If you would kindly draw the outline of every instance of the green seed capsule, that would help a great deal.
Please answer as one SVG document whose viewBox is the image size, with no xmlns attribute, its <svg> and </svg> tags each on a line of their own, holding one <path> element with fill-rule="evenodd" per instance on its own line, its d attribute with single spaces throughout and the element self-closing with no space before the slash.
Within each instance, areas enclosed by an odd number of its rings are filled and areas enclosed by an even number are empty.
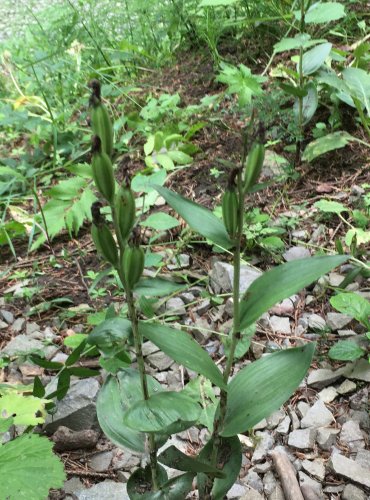
<svg viewBox="0 0 370 500">
<path fill-rule="evenodd" d="M 98 225 L 92 224 L 92 238 L 96 247 L 98 251 L 103 257 L 107 261 L 115 267 L 118 262 L 118 252 L 116 244 L 112 235 L 106 223 L 96 226 Z"/>
<path fill-rule="evenodd" d="M 263 144 L 259 143 L 254 143 L 248 155 L 245 170 L 244 192 L 249 191 L 253 187 L 257 180 L 260 174 L 263 165 L 265 153 L 265 149 Z"/>
<path fill-rule="evenodd" d="M 124 276 L 126 284 L 131 291 L 139 280 L 141 276 L 144 269 L 144 263 L 145 257 L 143 249 L 139 246 L 126 246 L 125 250 L 121 256 L 121 270 Z"/>
<path fill-rule="evenodd" d="M 238 197 L 235 188 L 228 188 L 225 192 L 223 196 L 222 203 L 222 212 L 224 224 L 227 231 L 230 237 L 233 238 L 236 236 L 238 229 L 238 206 L 239 208 Z"/>
<path fill-rule="evenodd" d="M 94 134 L 100 137 L 102 144 L 102 150 L 110 157 L 112 156 L 113 148 L 113 130 L 112 125 L 107 108 L 104 105 L 101 100 L 101 86 L 99 80 L 92 80 L 89 84 L 92 90 L 92 93 L 90 98 L 91 116 L 91 123 Z"/>
<path fill-rule="evenodd" d="M 130 234 L 135 222 L 136 211 L 135 200 L 134 195 L 130 187 L 123 185 L 119 190 L 115 198 L 115 210 L 116 214 L 117 222 L 122 240 L 127 240 Z"/>
<path fill-rule="evenodd" d="M 114 202 L 115 186 L 115 182 L 112 162 L 107 154 L 102 151 L 100 138 L 97 136 L 93 136 L 92 157 L 92 173 L 95 184 L 98 190 L 102 195 L 110 204 Z"/>
</svg>

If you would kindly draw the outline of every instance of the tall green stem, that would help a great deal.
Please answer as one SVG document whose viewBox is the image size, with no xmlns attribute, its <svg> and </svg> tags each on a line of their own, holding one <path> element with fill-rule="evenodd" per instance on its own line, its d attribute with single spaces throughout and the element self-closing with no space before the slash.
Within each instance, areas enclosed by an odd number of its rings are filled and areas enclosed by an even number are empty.
<svg viewBox="0 0 370 500">
<path fill-rule="evenodd" d="M 301 151 L 303 135 L 303 97 L 299 95 L 298 100 L 298 134 L 296 146 L 296 152 L 295 165 L 299 164 L 301 156 Z M 303 63 L 303 47 L 301 45 L 299 55 L 299 87 L 302 91 L 304 86 Z M 300 34 L 303 35 L 305 28 L 305 4 L 304 0 L 301 0 L 300 7 L 300 12 L 301 16 L 300 23 Z"/>
<path fill-rule="evenodd" d="M 145 368 L 145 363 L 142 348 L 143 339 L 138 326 L 138 317 L 132 290 L 128 286 L 123 273 L 119 265 L 116 268 L 126 294 L 129 316 L 131 323 L 134 341 L 134 345 L 143 398 L 146 401 L 150 398 Z M 157 491 L 159 487 L 157 469 L 157 446 L 155 442 L 155 436 L 151 433 L 146 434 L 147 435 L 152 484 L 153 491 Z M 126 242 L 122 239 L 116 215 L 114 206 L 111 204 L 112 216 L 121 256 L 124 250 Z"/>
<path fill-rule="evenodd" d="M 233 328 L 230 341 L 229 349 L 229 353 L 223 375 L 223 379 L 226 385 L 227 385 L 233 367 L 236 347 L 240 337 L 240 275 L 241 253 L 241 241 L 243 229 L 244 209 L 244 196 L 241 169 L 238 173 L 237 180 L 239 205 L 238 218 L 238 231 L 235 240 L 235 246 L 233 254 L 234 271 L 233 280 Z M 220 433 L 223 427 L 226 415 L 227 405 L 227 391 L 221 389 L 220 398 L 220 405 L 219 416 L 215 422 L 214 427 L 213 438 L 214 442 L 211 457 L 211 464 L 217 466 L 217 459 L 221 442 L 221 438 Z M 208 483 L 205 500 L 210 498 L 211 483 Z M 242 161 L 242 166 L 245 164 Z"/>
</svg>

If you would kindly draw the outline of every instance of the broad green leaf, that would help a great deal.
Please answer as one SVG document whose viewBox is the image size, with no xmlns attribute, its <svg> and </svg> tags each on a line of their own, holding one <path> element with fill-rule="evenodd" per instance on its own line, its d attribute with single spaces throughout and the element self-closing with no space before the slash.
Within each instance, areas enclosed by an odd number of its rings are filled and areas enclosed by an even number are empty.
<svg viewBox="0 0 370 500">
<path fill-rule="evenodd" d="M 109 375 L 102 387 L 98 395 L 97 404 L 97 414 L 99 423 L 106 436 L 116 445 L 122 447 L 126 447 L 135 451 L 141 452 L 145 452 L 145 435 L 132 429 L 123 423 L 123 418 L 126 412 L 137 402 L 142 400 L 142 391 L 139 373 L 135 369 L 128 368 L 118 372 L 115 376 Z M 161 391 L 163 387 L 152 377 L 147 375 L 147 379 L 149 392 L 151 394 Z"/>
<path fill-rule="evenodd" d="M 355 140 L 355 138 L 346 132 L 340 131 L 329 134 L 314 141 L 307 145 L 302 157 L 303 161 L 311 162 L 319 156 L 331 151 L 342 148 L 348 145 L 350 142 Z"/>
<path fill-rule="evenodd" d="M 77 333 L 64 338 L 63 343 L 64 345 L 73 349 L 77 348 L 87 337 L 87 336 L 88 335 L 84 334 Z"/>
<path fill-rule="evenodd" d="M 306 52 L 303 56 L 302 69 L 305 76 L 315 73 L 323 64 L 330 53 L 332 47 L 332 43 L 324 43 L 317 46 Z"/>
<path fill-rule="evenodd" d="M 231 437 L 223 437 L 221 438 L 218 450 L 217 463 L 222 465 L 222 470 L 225 476 L 224 478 L 215 478 L 212 489 L 212 499 L 217 500 L 223 500 L 226 494 L 235 482 L 239 475 L 242 462 L 242 449 L 238 436 L 233 436 Z M 203 449 L 199 455 L 199 459 L 205 461 L 210 460 L 213 447 L 213 439 L 211 439 Z M 198 486 L 200 499 L 204 497 L 204 487 L 206 478 L 205 474 L 198 474 Z"/>
<path fill-rule="evenodd" d="M 238 2 L 240 0 L 201 0 L 199 7 L 208 7 L 227 6 L 232 5 Z"/>
<path fill-rule="evenodd" d="M 340 213 L 348 211 L 348 209 L 342 204 L 338 202 L 330 200 L 327 200 L 321 199 L 313 205 L 321 211 L 327 213 L 333 213 L 340 214 Z"/>
<path fill-rule="evenodd" d="M 66 478 L 64 471 L 63 464 L 59 459 L 52 451 L 53 443 L 45 437 L 41 437 L 35 434 L 24 434 L 0 447 L 0 480 L 1 498 L 9 500 L 43 500 L 48 497 L 50 488 L 57 489 L 62 487 Z"/>
<path fill-rule="evenodd" d="M 163 153 L 155 154 L 155 158 L 153 155 L 153 159 L 166 170 L 170 171 L 174 169 L 175 165 L 173 161 L 168 154 Z"/>
<path fill-rule="evenodd" d="M 360 295 L 356 293 L 350 292 L 346 292 L 344 293 L 340 293 L 330 298 L 330 302 L 332 306 L 338 311 L 342 313 L 352 317 L 360 322 L 367 323 L 370 317 L 370 302 Z"/>
<path fill-rule="evenodd" d="M 36 375 L 33 382 L 33 388 L 32 395 L 37 398 L 43 398 L 45 395 L 45 388 L 41 381 L 41 379 Z"/>
<path fill-rule="evenodd" d="M 332 359 L 344 361 L 352 361 L 357 359 L 361 357 L 365 354 L 365 350 L 358 346 L 354 341 L 348 340 L 338 341 L 334 346 L 333 345 L 330 349 L 328 353 L 329 357 Z"/>
<path fill-rule="evenodd" d="M 68 392 L 70 385 L 71 374 L 69 370 L 67 369 L 63 369 L 59 375 L 58 378 L 57 389 L 55 393 L 55 397 L 56 396 L 58 400 L 62 400 Z M 51 398 L 50 394 L 48 398 Z"/>
<path fill-rule="evenodd" d="M 359 100 L 361 104 L 361 107 L 365 108 L 368 115 L 370 118 L 370 74 L 362 69 L 358 68 L 351 68 L 353 67 L 344 69 L 342 74 L 343 78 L 349 89 L 351 94 L 351 97 Z"/>
<path fill-rule="evenodd" d="M 191 164 L 193 160 L 192 157 L 185 153 L 181 151 L 171 150 L 169 150 L 167 154 L 176 164 L 180 165 L 184 165 Z"/>
<path fill-rule="evenodd" d="M 317 39 L 311 40 L 310 35 L 304 33 L 302 34 L 298 34 L 293 38 L 284 38 L 278 42 L 274 46 L 274 52 L 276 53 L 299 49 L 302 47 L 305 48 L 322 43 L 327 41 L 324 39 Z"/>
<path fill-rule="evenodd" d="M 231 381 L 228 386 L 227 409 L 224 428 L 221 433 L 222 436 L 230 436 L 247 431 L 263 419 L 270 415 L 288 400 L 303 379 L 310 365 L 316 344 L 312 343 L 302 347 L 289 349 L 271 354 L 256 361 L 242 369 Z"/>
<path fill-rule="evenodd" d="M 355 228 L 351 229 L 346 233 L 345 240 L 346 245 L 349 246 L 353 243 L 354 239 L 356 240 L 356 246 L 360 245 L 370 243 L 370 231 L 364 231 L 363 229 L 359 228 Z"/>
<path fill-rule="evenodd" d="M 0 397 L 0 421 L 2 418 L 6 419 L 12 416 L 15 425 L 35 426 L 41 423 L 44 423 L 46 414 L 45 409 L 45 405 L 49 402 L 47 399 L 43 399 L 29 395 L 18 394 L 14 392 Z"/>
<path fill-rule="evenodd" d="M 158 324 L 143 322 L 139 322 L 139 329 L 142 335 L 156 345 L 166 354 L 178 363 L 206 377 L 219 387 L 225 388 L 222 375 L 219 369 L 205 350 L 185 332 Z"/>
<path fill-rule="evenodd" d="M 241 301 L 240 310 L 240 328 L 243 329 L 255 322 L 259 317 L 271 307 L 285 298 L 289 297 L 307 286 L 327 272 L 348 260 L 348 256 L 338 255 L 333 256 L 318 256 L 305 259 L 298 259 L 278 266 L 266 272 L 251 284 Z"/>
<path fill-rule="evenodd" d="M 307 96 L 308 91 L 304 88 L 302 89 L 299 87 L 294 86 L 283 83 L 280 83 L 279 85 L 282 89 L 285 92 L 296 97 L 303 97 Z"/>
<path fill-rule="evenodd" d="M 183 423 L 188 424 L 186 427 L 190 426 L 197 421 L 201 410 L 199 405 L 187 396 L 179 392 L 170 391 L 160 392 L 151 396 L 148 400 L 140 400 L 133 404 L 123 415 L 123 424 L 137 431 L 146 432 L 160 432 L 165 433 L 174 424 Z"/>
<path fill-rule="evenodd" d="M 231 247 L 232 243 L 222 222 L 209 210 L 199 205 L 164 187 L 154 186 L 159 193 L 174 210 L 187 222 L 191 229 L 197 232 L 210 240 L 217 245 L 227 249 Z"/>
<path fill-rule="evenodd" d="M 129 339 L 132 334 L 131 323 L 128 319 L 117 317 L 107 319 L 102 322 L 92 330 L 88 337 L 88 344 L 94 345 L 103 350 L 113 346 L 111 345 L 120 344 Z"/>
<path fill-rule="evenodd" d="M 304 125 L 308 123 L 314 115 L 318 106 L 318 97 L 316 85 L 312 82 L 309 82 L 305 88 L 306 92 L 306 96 L 304 96 L 302 101 L 303 103 L 303 123 Z M 297 119 L 299 116 L 299 101 L 300 100 L 296 99 L 294 105 L 294 112 Z"/>
<path fill-rule="evenodd" d="M 251 70 L 242 63 L 238 67 L 229 65 L 221 62 L 221 72 L 217 79 L 219 81 L 228 85 L 227 94 L 236 94 L 238 97 L 239 106 L 245 106 L 251 103 L 252 97 L 256 95 L 261 95 L 263 92 L 261 86 L 262 83 L 266 81 L 267 78 L 252 74 Z"/>
<path fill-rule="evenodd" d="M 217 477 L 225 477 L 225 474 L 221 471 L 208 463 L 204 463 L 196 458 L 188 456 L 172 445 L 162 452 L 158 457 L 159 462 L 171 468 L 187 472 L 204 472 Z"/>
<path fill-rule="evenodd" d="M 146 227 L 150 227 L 156 230 L 167 230 L 175 227 L 179 225 L 179 221 L 175 218 L 163 212 L 157 212 L 152 214 L 146 219 L 139 224 Z"/>
<path fill-rule="evenodd" d="M 163 169 L 161 169 L 149 175 L 138 174 L 134 176 L 131 183 L 131 187 L 133 191 L 138 192 L 143 192 L 148 193 L 154 190 L 153 185 L 158 185 L 162 186 L 166 179 L 166 171 Z"/>
<path fill-rule="evenodd" d="M 344 5 L 337 2 L 326 2 L 322 3 L 316 2 L 309 8 L 305 14 L 305 22 L 308 24 L 313 24 L 328 23 L 339 19 L 345 16 Z M 295 18 L 300 21 L 301 15 L 300 11 L 295 11 Z"/>
<path fill-rule="evenodd" d="M 68 357 L 65 362 L 66 367 L 67 366 L 71 366 L 77 362 L 80 358 L 86 346 L 87 342 L 87 336 L 73 351 Z"/>
<path fill-rule="evenodd" d="M 136 295 L 142 296 L 153 297 L 160 297 L 172 294 L 183 289 L 185 285 L 168 280 L 156 277 L 158 278 L 141 278 L 138 283 L 135 287 L 134 291 Z"/>
</svg>

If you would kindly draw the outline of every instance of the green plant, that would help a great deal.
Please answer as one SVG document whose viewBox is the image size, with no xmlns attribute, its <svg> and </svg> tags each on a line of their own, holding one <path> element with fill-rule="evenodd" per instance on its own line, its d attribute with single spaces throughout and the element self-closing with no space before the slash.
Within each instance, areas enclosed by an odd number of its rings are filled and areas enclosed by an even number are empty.
<svg viewBox="0 0 370 500">
<path fill-rule="evenodd" d="M 341 292 L 331 298 L 330 301 L 331 305 L 338 311 L 355 319 L 362 324 L 366 331 L 366 333 L 360 337 L 370 340 L 370 302 L 360 295 L 352 292 Z M 366 352 L 364 348 L 359 345 L 355 340 L 345 340 L 339 341 L 331 347 L 328 353 L 329 357 L 336 360 L 347 361 L 352 361 L 364 356 Z"/>
<path fill-rule="evenodd" d="M 0 438 L 0 469 L 1 493 L 3 498 L 14 499 L 24 496 L 33 500 L 42 500 L 46 498 L 51 488 L 61 488 L 66 477 L 63 468 L 63 462 L 52 452 L 52 443 L 45 437 L 27 432 L 3 444 Z M 45 421 L 46 406 L 51 401 L 32 395 L 32 386 L 13 386 L 9 384 L 0 384 L 0 437 L 10 429 L 13 425 L 26 426 L 29 430 Z"/>
<path fill-rule="evenodd" d="M 135 297 L 154 297 L 159 278 L 140 278 L 144 265 L 144 252 L 140 245 L 140 232 L 136 224 L 136 216 L 129 211 L 122 210 L 120 197 L 111 200 L 104 188 L 99 191 L 112 214 L 112 226 L 108 224 L 101 212 L 101 203 L 93 205 L 93 237 L 98 251 L 106 261 L 116 269 L 125 292 L 128 309 L 128 319 L 117 317 L 112 310 L 107 318 L 90 333 L 88 343 L 97 347 L 102 354 L 101 363 L 110 373 L 98 395 L 97 410 L 100 424 L 107 437 L 118 445 L 145 453 L 148 466 L 137 469 L 128 480 L 127 489 L 130 498 L 184 498 L 191 489 L 193 479 L 196 475 L 199 497 L 207 499 L 221 500 L 231 487 L 239 473 L 242 455 L 238 434 L 246 431 L 286 401 L 300 383 L 310 364 L 314 350 L 314 344 L 273 354 L 243 368 L 231 379 L 235 360 L 246 352 L 255 320 L 275 303 L 293 294 L 331 269 L 347 260 L 346 256 L 317 257 L 285 264 L 267 272 L 253 283 L 243 297 L 239 296 L 241 244 L 244 218 L 244 200 L 256 181 L 262 167 L 264 150 L 261 139 L 258 135 L 252 142 L 251 153 L 258 145 L 259 155 L 243 153 L 242 164 L 231 171 L 228 192 L 223 201 L 224 223 L 207 209 L 162 186 L 155 186 L 156 190 L 179 215 L 189 224 L 190 228 L 223 249 L 228 249 L 233 253 L 234 267 L 234 323 L 225 345 L 227 353 L 223 374 L 204 349 L 185 332 L 153 321 L 139 318 L 139 307 L 153 315 L 147 301 L 136 301 Z M 191 382 L 181 391 L 166 391 L 157 380 L 147 374 L 142 349 L 144 339 L 150 340 L 176 362 L 199 374 L 201 378 Z M 173 434 L 197 424 L 205 425 L 213 431 L 209 441 L 196 457 L 188 456 L 172 445 L 158 456 L 157 449 Z M 169 480 L 162 464 L 185 472 Z M 128 367 L 131 361 L 127 350 L 130 345 L 134 346 L 137 368 Z M 174 284 L 160 285 L 161 294 L 175 291 Z M 220 389 L 220 399 L 216 399 L 212 390 L 212 384 Z M 120 189 L 130 190 L 128 178 Z M 100 169 L 106 169 L 106 162 L 101 162 Z M 133 229 L 127 234 L 128 227 Z"/>
</svg>

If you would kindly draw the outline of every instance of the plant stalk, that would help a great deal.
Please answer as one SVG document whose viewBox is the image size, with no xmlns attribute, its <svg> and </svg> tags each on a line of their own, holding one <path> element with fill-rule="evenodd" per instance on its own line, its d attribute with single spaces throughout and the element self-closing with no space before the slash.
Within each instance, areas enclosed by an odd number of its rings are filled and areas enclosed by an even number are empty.
<svg viewBox="0 0 370 500">
<path fill-rule="evenodd" d="M 301 156 L 302 143 L 303 135 L 303 97 L 299 95 L 298 100 L 298 135 L 296 145 L 296 154 L 295 163 L 296 167 L 300 162 Z M 301 46 L 299 53 L 299 87 L 302 91 L 304 86 L 303 63 L 303 46 Z M 300 5 L 300 11 L 301 15 L 300 24 L 300 34 L 303 35 L 305 28 L 305 4 L 304 0 L 301 0 Z"/>
</svg>

